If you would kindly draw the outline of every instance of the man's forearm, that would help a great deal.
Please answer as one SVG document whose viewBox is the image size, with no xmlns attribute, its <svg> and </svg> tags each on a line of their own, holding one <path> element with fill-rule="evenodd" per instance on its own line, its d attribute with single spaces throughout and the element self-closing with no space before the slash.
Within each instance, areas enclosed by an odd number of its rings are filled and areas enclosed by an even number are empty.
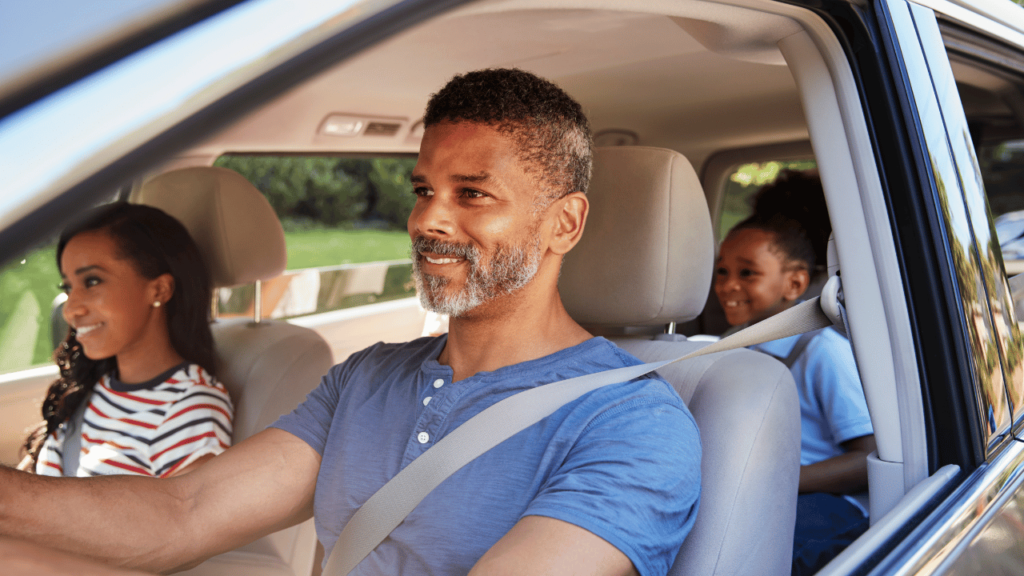
<svg viewBox="0 0 1024 576">
<path fill-rule="evenodd" d="M 283 430 L 268 429 L 231 448 L 189 473 L 164 480 L 134 476 L 109 476 L 90 478 L 48 478 L 0 468 L 0 536 L 10 536 L 122 566 L 160 572 L 191 567 L 203 559 L 235 548 L 260 537 L 300 522 L 311 516 L 320 455 L 305 442 Z"/>
<path fill-rule="evenodd" d="M 149 573 L 114 568 L 79 557 L 23 541 L 0 537 L 0 564 L 3 568 L 3 576 L 65 576 L 72 573 L 78 576 L 149 576 Z"/>
<path fill-rule="evenodd" d="M 188 500 L 181 482 L 131 476 L 111 476 L 91 478 L 58 478 L 39 476 L 0 466 L 0 534 L 100 560 L 113 565 L 157 569 L 165 569 L 182 564 L 189 555 L 192 544 L 185 522 L 188 518 Z"/>
</svg>

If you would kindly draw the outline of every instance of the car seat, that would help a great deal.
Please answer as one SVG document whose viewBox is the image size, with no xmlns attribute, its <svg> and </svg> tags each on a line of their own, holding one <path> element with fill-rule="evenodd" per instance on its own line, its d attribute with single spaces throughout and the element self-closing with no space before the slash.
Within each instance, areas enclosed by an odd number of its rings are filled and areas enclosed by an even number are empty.
<svg viewBox="0 0 1024 576">
<path fill-rule="evenodd" d="M 710 218 L 701 185 L 688 159 L 673 151 L 646 147 L 614 147 L 595 150 L 593 179 L 588 194 L 591 207 L 582 240 L 564 259 L 559 287 L 566 309 L 582 325 L 609 338 L 645 362 L 675 358 L 704 345 L 674 334 L 648 335 L 671 322 L 682 323 L 698 316 L 706 302 L 714 258 L 714 245 Z M 743 349 L 708 355 L 669 366 L 658 372 L 676 389 L 696 419 L 700 431 L 702 450 L 702 492 L 697 519 L 670 573 L 678 575 L 781 575 L 790 573 L 799 476 L 800 418 L 797 394 L 790 372 L 777 360 L 754 351 Z"/>
<path fill-rule="evenodd" d="M 131 194 L 129 201 L 157 207 L 178 219 L 188 229 L 203 255 L 215 288 L 236 286 L 279 276 L 286 267 L 285 239 L 279 220 L 264 196 L 242 176 L 228 169 L 213 167 L 192 167 L 171 171 L 151 178 Z M 263 320 L 257 324 L 247 317 L 216 321 L 211 327 L 217 348 L 217 377 L 227 388 L 234 402 L 233 443 L 238 443 L 273 423 L 280 415 L 292 411 L 317 384 L 334 362 L 328 344 L 315 331 L 280 321 Z M 317 543 L 312 518 L 302 524 L 271 534 L 239 549 L 215 557 L 182 574 L 199 575 L 304 576 L 311 573 Z"/>
</svg>

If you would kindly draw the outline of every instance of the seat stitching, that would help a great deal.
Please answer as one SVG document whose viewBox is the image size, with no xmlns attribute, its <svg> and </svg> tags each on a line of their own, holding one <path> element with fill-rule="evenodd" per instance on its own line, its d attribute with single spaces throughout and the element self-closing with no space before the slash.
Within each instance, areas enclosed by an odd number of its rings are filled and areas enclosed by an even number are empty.
<svg viewBox="0 0 1024 576">
<path fill-rule="evenodd" d="M 731 504 L 728 513 L 728 518 L 725 524 L 723 535 L 729 533 L 732 529 L 736 508 L 736 496 L 743 484 L 742 480 L 747 476 L 747 472 L 750 462 L 750 455 L 752 454 L 755 443 L 751 442 L 747 451 L 747 456 L 744 460 L 744 464 L 743 469 L 740 475 L 741 483 L 737 484 L 736 488 L 730 500 Z M 780 372 L 775 384 L 775 388 L 767 405 L 770 406 L 774 403 L 780 390 L 782 389 L 781 384 L 784 380 L 784 373 L 789 371 Z M 763 414 L 757 430 L 752 438 L 758 438 L 766 422 L 768 411 L 766 410 Z M 716 571 L 722 557 L 723 550 L 720 548 L 713 567 L 712 574 Z M 784 368 L 781 364 L 778 368 Z"/>
</svg>

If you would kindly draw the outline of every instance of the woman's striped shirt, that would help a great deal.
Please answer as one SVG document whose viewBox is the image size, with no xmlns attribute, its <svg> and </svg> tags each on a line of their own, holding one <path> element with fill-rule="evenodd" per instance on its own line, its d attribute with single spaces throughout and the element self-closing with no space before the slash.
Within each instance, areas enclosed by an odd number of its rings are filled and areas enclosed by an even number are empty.
<svg viewBox="0 0 1024 576">
<path fill-rule="evenodd" d="M 81 477 L 117 474 L 134 474 L 164 478 L 208 454 L 220 454 L 231 444 L 233 408 L 226 389 L 198 365 L 184 363 L 143 384 L 123 384 L 110 375 L 104 376 L 93 389 L 84 417 L 78 471 L 72 475 Z M 64 476 L 62 451 L 66 426 L 62 426 L 46 439 L 37 463 L 36 472 L 41 475 Z"/>
</svg>

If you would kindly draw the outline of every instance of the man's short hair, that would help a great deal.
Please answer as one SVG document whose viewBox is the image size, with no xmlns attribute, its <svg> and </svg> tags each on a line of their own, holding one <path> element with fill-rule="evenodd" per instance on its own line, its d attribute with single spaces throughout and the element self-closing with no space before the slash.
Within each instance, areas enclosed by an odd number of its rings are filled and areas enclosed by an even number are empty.
<svg viewBox="0 0 1024 576">
<path fill-rule="evenodd" d="M 542 188 L 538 202 L 545 207 L 554 200 L 576 191 L 586 192 L 591 176 L 593 149 L 589 123 L 579 104 L 558 86 L 533 74 L 517 69 L 486 69 L 455 76 L 428 101 L 423 125 L 427 128 L 442 122 L 469 122 L 490 125 L 513 140 L 517 148 L 517 157 L 525 163 L 528 174 L 537 169 L 536 177 Z"/>
</svg>

